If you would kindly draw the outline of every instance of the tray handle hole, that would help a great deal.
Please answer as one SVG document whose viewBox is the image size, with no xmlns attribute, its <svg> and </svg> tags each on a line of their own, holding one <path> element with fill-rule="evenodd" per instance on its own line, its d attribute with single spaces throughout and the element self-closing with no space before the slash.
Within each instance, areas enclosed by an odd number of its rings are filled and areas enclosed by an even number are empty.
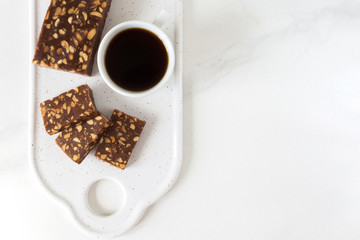
<svg viewBox="0 0 360 240">
<path fill-rule="evenodd" d="M 88 201 L 90 209 L 98 215 L 107 216 L 113 215 L 115 213 L 120 209 L 125 201 L 124 192 L 121 186 L 116 182 L 112 180 L 108 179 L 102 179 L 95 182 L 90 188 L 88 194 Z"/>
</svg>

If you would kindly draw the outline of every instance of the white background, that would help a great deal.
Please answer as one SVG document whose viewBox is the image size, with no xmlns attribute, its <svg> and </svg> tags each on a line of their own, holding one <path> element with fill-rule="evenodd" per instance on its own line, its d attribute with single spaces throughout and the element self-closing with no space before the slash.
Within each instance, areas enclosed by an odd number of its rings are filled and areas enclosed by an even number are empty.
<svg viewBox="0 0 360 240">
<path fill-rule="evenodd" d="M 184 163 L 179 179 L 172 191 L 147 211 L 142 221 L 120 239 L 137 239 L 197 239 L 312 240 L 327 239 L 360 240 L 360 16 L 360 1 L 356 0 L 241 0 L 184 0 Z M 74 226 L 67 212 L 44 193 L 30 170 L 27 155 L 29 32 L 28 26 L 29 0 L 0 1 L 1 14 L 0 63 L 1 74 L 0 155 L 0 239 L 77 239 L 95 239 L 85 235 Z"/>
</svg>

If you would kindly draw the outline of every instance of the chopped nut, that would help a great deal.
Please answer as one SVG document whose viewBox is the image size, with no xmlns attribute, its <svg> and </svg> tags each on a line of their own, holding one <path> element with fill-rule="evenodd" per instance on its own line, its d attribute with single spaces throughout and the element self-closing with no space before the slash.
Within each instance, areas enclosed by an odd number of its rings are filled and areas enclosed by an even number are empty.
<svg viewBox="0 0 360 240">
<path fill-rule="evenodd" d="M 61 46 L 65 48 L 66 52 L 69 53 L 69 45 L 67 41 L 63 40 L 61 42 Z"/>
<path fill-rule="evenodd" d="M 75 48 L 73 46 L 69 46 L 69 49 L 70 53 L 74 53 L 75 52 Z"/>
<path fill-rule="evenodd" d="M 72 7 L 68 10 L 68 14 L 73 14 L 74 12 L 74 7 Z"/>
<path fill-rule="evenodd" d="M 86 12 L 82 12 L 82 14 L 84 18 L 85 22 L 87 19 L 87 13 Z"/>
<path fill-rule="evenodd" d="M 91 118 L 91 120 L 89 120 L 88 119 L 87 124 L 92 125 L 94 124 L 94 122 Z"/>
<path fill-rule="evenodd" d="M 139 138 L 140 137 L 134 137 L 133 140 L 135 142 L 137 142 Z"/>
<path fill-rule="evenodd" d="M 76 98 L 75 94 L 72 98 L 72 100 L 76 103 L 80 101 Z"/>
<path fill-rule="evenodd" d="M 100 1 L 98 0 L 93 0 L 92 3 L 92 5 L 96 5 L 94 6 L 100 5 Z"/>
<path fill-rule="evenodd" d="M 59 16 L 61 14 L 62 10 L 60 7 L 57 7 L 53 16 L 53 19 L 56 20 Z"/>
<path fill-rule="evenodd" d="M 80 139 L 76 137 L 72 140 L 79 143 L 80 143 Z"/>
<path fill-rule="evenodd" d="M 79 53 L 82 53 L 82 58 L 86 61 L 88 61 L 88 55 L 85 53 L 81 52 Z"/>
<path fill-rule="evenodd" d="M 66 13 L 66 8 L 64 6 L 62 9 L 61 16 L 64 16 Z"/>
<path fill-rule="evenodd" d="M 60 55 L 63 53 L 62 49 L 60 48 L 59 47 L 56 51 L 57 54 Z"/>
<path fill-rule="evenodd" d="M 56 28 L 57 27 L 60 21 L 59 17 L 55 22 L 54 24 Z"/>
<path fill-rule="evenodd" d="M 77 33 L 76 31 L 75 36 L 77 39 L 77 40 L 82 41 L 82 37 L 78 31 Z M 75 43 L 77 46 L 76 42 Z"/>
<path fill-rule="evenodd" d="M 99 12 L 94 11 L 96 12 L 91 12 L 90 15 L 93 16 L 97 17 L 102 18 L 102 14 Z"/>
<path fill-rule="evenodd" d="M 88 40 L 90 40 L 94 37 L 96 33 L 96 29 L 95 28 L 93 29 L 89 32 L 87 36 Z"/>
<path fill-rule="evenodd" d="M 81 125 L 77 125 L 76 128 L 78 131 L 79 132 L 83 131 L 82 130 L 82 126 Z"/>
</svg>

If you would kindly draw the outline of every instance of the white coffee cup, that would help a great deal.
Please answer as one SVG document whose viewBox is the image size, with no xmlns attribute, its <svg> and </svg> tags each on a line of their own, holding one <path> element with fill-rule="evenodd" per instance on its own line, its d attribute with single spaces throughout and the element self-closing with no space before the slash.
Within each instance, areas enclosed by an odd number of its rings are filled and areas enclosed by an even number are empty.
<svg viewBox="0 0 360 240">
<path fill-rule="evenodd" d="M 173 45 L 171 41 L 167 35 L 162 31 L 160 27 L 150 23 L 141 21 L 127 21 L 117 25 L 110 30 L 101 41 L 98 52 L 97 59 L 100 74 L 107 85 L 119 94 L 130 97 L 142 97 L 152 93 L 163 87 L 172 76 L 175 64 L 175 54 Z M 148 30 L 155 35 L 161 40 L 164 45 L 167 52 L 168 58 L 168 63 L 167 68 L 161 80 L 154 86 L 149 89 L 142 91 L 131 91 L 123 88 L 118 85 L 112 80 L 107 71 L 105 64 L 105 60 L 107 49 L 109 45 L 113 38 L 123 31 L 130 29 L 140 29 L 138 28 Z"/>
</svg>

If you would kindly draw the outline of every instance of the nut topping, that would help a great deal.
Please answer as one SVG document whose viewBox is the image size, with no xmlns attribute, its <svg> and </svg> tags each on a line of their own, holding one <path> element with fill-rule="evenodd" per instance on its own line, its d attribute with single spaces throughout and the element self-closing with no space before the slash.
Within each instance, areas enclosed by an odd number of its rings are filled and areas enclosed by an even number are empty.
<svg viewBox="0 0 360 240">
<path fill-rule="evenodd" d="M 88 40 L 94 39 L 92 38 L 94 37 L 96 33 L 96 29 L 95 28 L 93 29 L 89 32 L 87 36 Z"/>
<path fill-rule="evenodd" d="M 101 160 L 107 162 L 116 167 L 123 169 L 125 169 L 127 163 L 143 129 L 146 123 L 145 121 L 141 121 L 136 118 L 123 113 L 118 110 L 114 110 L 112 115 L 111 120 L 113 124 L 100 140 L 100 143 L 95 152 L 95 156 Z"/>
<path fill-rule="evenodd" d="M 56 142 L 59 147 L 74 161 L 79 164 L 82 162 L 99 140 L 105 129 L 106 129 L 105 124 L 110 124 L 110 121 L 103 116 L 99 115 L 94 118 L 77 124 L 74 128 L 70 128 L 66 129 L 56 138 Z"/>
<path fill-rule="evenodd" d="M 91 12 L 90 15 L 93 16 L 100 18 L 102 17 L 102 14 L 98 12 Z"/>
<path fill-rule="evenodd" d="M 77 93 L 74 89 L 64 93 L 54 98 L 41 103 L 40 107 L 45 128 L 48 133 L 52 135 L 72 126 L 70 125 L 74 125 L 78 122 L 97 116 L 97 112 L 92 102 L 92 98 L 90 95 L 90 90 L 87 85 L 83 85 L 77 88 L 81 90 Z M 58 60 L 55 64 L 61 66 L 67 64 L 66 58 Z M 86 92 L 80 95 L 80 91 L 84 91 Z M 87 107 L 81 110 L 81 106 L 85 106 Z M 84 104 L 75 104 L 78 102 L 82 102 Z M 50 60 L 55 62 L 55 57 Z"/>
<path fill-rule="evenodd" d="M 41 34 L 36 47 L 36 51 L 32 62 L 35 64 L 65 71 L 79 73 L 85 75 L 91 75 L 95 54 L 98 47 L 99 41 L 110 6 L 112 0 L 90 0 L 86 1 L 82 0 L 51 0 L 51 4 L 46 13 Z M 60 48 L 64 50 L 61 52 L 54 52 Z M 52 46 L 55 50 L 50 50 Z M 83 54 L 80 56 L 80 51 Z"/>
<path fill-rule="evenodd" d="M 62 11 L 63 10 L 59 7 L 57 7 L 54 14 L 52 18 L 55 20 L 58 18 Z"/>
</svg>

